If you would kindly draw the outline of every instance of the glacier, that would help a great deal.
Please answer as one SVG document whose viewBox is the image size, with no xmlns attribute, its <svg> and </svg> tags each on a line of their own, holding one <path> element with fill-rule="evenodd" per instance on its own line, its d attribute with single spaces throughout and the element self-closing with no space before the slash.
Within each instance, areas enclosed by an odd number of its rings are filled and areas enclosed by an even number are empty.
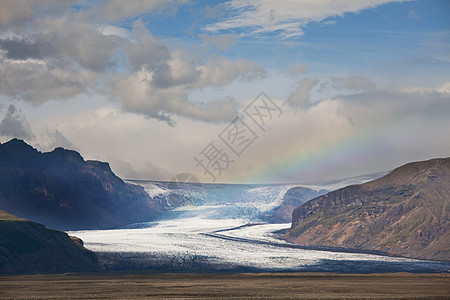
<svg viewBox="0 0 450 300">
<path fill-rule="evenodd" d="M 281 185 L 185 184 L 173 186 L 163 182 L 146 182 L 140 181 L 133 183 L 142 185 L 151 197 L 158 197 L 172 206 L 174 198 L 180 206 L 163 214 L 156 220 L 127 226 L 119 229 L 74 231 L 68 233 L 79 237 L 85 242 L 85 247 L 97 253 L 100 263 L 108 270 L 143 270 L 151 272 L 234 272 L 313 271 L 340 272 L 447 272 L 450 268 L 450 264 L 366 253 L 343 252 L 309 248 L 289 243 L 278 238 L 279 231 L 290 227 L 290 223 L 278 224 L 270 224 L 265 221 L 268 214 L 280 205 L 286 192 L 297 185 Z M 305 186 L 319 190 L 320 186 Z"/>
</svg>

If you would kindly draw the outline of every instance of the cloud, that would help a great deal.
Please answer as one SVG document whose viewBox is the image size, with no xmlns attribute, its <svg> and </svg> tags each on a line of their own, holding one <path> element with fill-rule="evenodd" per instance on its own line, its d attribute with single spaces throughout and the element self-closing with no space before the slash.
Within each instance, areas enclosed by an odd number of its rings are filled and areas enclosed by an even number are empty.
<svg viewBox="0 0 450 300">
<path fill-rule="evenodd" d="M 15 0 L 2 0 L 0 3 L 0 29 L 6 29 L 12 26 L 22 24 L 30 20 L 37 11 L 41 13 L 48 13 L 52 14 L 59 13 L 64 9 L 74 3 L 70 0 L 28 0 L 19 2 Z"/>
<path fill-rule="evenodd" d="M 294 76 L 295 75 L 301 74 L 305 72 L 306 72 L 307 68 L 308 68 L 307 64 L 304 64 L 300 63 L 288 67 L 286 71 L 289 74 Z"/>
<path fill-rule="evenodd" d="M 110 79 L 109 88 L 112 96 L 122 102 L 125 110 L 144 115 L 151 118 L 157 118 L 173 125 L 171 114 L 188 117 L 194 119 L 211 122 L 229 121 L 236 116 L 236 109 L 235 105 L 231 99 L 225 99 L 205 104 L 201 104 L 188 100 L 189 89 L 183 84 L 165 88 L 158 87 L 152 80 L 152 73 L 147 71 L 142 70 L 129 75 L 119 76 Z"/>
<path fill-rule="evenodd" d="M 0 2 L 0 28 L 2 28 L 12 24 L 20 22 L 27 19 L 31 17 L 32 13 L 32 4 L 25 2 L 21 5 L 17 5 L 17 1 L 13 0 L 5 0 Z"/>
<path fill-rule="evenodd" d="M 421 17 L 413 10 L 411 10 L 408 14 L 408 18 L 415 19 L 420 19 Z"/>
<path fill-rule="evenodd" d="M 225 182 L 312 182 L 320 180 L 341 178 L 388 170 L 409 161 L 448 156 L 450 145 L 450 120 L 447 115 L 450 110 L 449 82 L 434 88 L 426 88 L 418 86 L 407 86 L 400 88 L 380 88 L 332 98 L 328 98 L 298 110 L 289 109 L 283 105 L 283 115 L 270 121 L 264 133 L 238 158 L 228 153 L 235 162 L 219 179 Z M 193 158 L 212 141 L 216 141 L 218 135 L 227 124 L 217 123 L 204 124 L 187 117 L 177 117 L 177 129 L 153 119 L 145 118 L 144 114 L 134 114 L 113 106 L 109 106 L 92 110 L 51 116 L 40 121 L 43 125 L 32 123 L 37 139 L 43 138 L 47 133 L 47 128 L 56 128 L 70 141 L 77 146 L 85 158 L 110 161 L 113 169 L 123 177 L 145 178 L 167 180 L 176 174 L 183 172 L 193 173 L 203 182 L 208 182 L 211 178 L 195 165 Z M 284 100 L 273 98 L 278 105 Z M 42 145 L 48 142 L 38 141 Z M 146 165 L 150 161 L 154 166 Z"/>
<path fill-rule="evenodd" d="M 320 91 L 328 88 L 332 88 L 338 90 L 346 90 L 359 91 L 374 90 L 376 86 L 373 82 L 366 78 L 358 75 L 352 76 L 334 76 L 330 77 L 328 81 L 322 82 L 320 86 Z"/>
<path fill-rule="evenodd" d="M 108 162 L 109 162 L 114 173 L 122 178 L 127 179 L 139 179 L 156 180 L 160 180 L 166 178 L 170 178 L 172 174 L 148 161 L 143 162 L 140 167 L 136 167 L 129 162 L 124 161 L 114 157 L 108 157 Z"/>
<path fill-rule="evenodd" d="M 103 17 L 107 20 L 113 22 L 133 18 L 149 13 L 157 13 L 161 14 L 163 11 L 167 10 L 173 13 L 177 9 L 177 5 L 189 2 L 186 0 L 154 0 L 150 1 L 146 0 L 136 0 L 129 2 L 130 1 L 114 0 L 110 0 L 100 5 L 94 9 L 94 13 L 95 13 Z"/>
<path fill-rule="evenodd" d="M 125 48 L 132 72 L 138 70 L 144 67 L 149 70 L 155 69 L 165 65 L 170 58 L 170 50 L 159 40 L 150 34 L 142 21 L 138 20 L 134 24 L 132 33 L 135 38 L 135 41 L 128 44 Z"/>
<path fill-rule="evenodd" d="M 304 109 L 295 111 L 284 109 L 282 118 L 272 120 L 266 131 L 254 145 L 250 146 L 235 164 L 232 171 L 224 175 L 223 181 L 231 180 L 242 182 L 250 179 L 251 182 L 283 182 L 316 183 L 321 180 L 342 178 L 381 171 L 387 171 L 406 162 L 449 156 L 450 140 L 444 137 L 450 136 L 450 120 L 447 115 L 450 110 L 450 94 L 444 84 L 436 88 L 411 87 L 395 88 L 378 88 L 340 97 L 324 99 Z"/>
<path fill-rule="evenodd" d="M 25 40 L 13 39 L 4 39 L 0 41 L 0 48 L 6 52 L 5 56 L 9 59 L 18 60 L 26 60 L 30 58 L 35 59 L 41 59 L 52 54 L 52 49 L 47 44 L 41 43 L 33 43 L 24 39 Z"/>
<path fill-rule="evenodd" d="M 112 98 L 122 102 L 125 110 L 165 121 L 173 126 L 172 114 L 209 122 L 220 122 L 232 120 L 237 114 L 236 105 L 230 97 L 206 103 L 200 103 L 190 100 L 189 95 L 192 90 L 213 87 L 220 87 L 225 86 L 237 80 L 248 81 L 263 77 L 267 74 L 258 64 L 244 60 L 232 61 L 223 57 L 212 57 L 205 62 L 193 60 L 185 57 L 186 53 L 180 50 L 166 51 L 158 46 L 160 50 L 160 56 L 153 53 L 143 52 L 138 54 L 138 63 L 133 64 L 133 69 L 140 68 L 132 73 L 110 75 L 108 79 L 106 91 Z"/>
<path fill-rule="evenodd" d="M 309 106 L 310 94 L 311 90 L 320 82 L 320 80 L 316 78 L 306 78 L 302 80 L 301 80 L 297 86 L 296 90 L 289 96 L 287 100 L 289 104 L 293 107 L 298 107 L 305 108 Z"/>
<path fill-rule="evenodd" d="M 246 174 L 247 170 L 258 170 L 258 165 L 265 165 L 266 174 L 282 174 L 297 160 L 304 161 L 307 166 L 291 171 L 294 178 L 338 177 L 382 169 L 398 164 L 399 160 L 427 158 L 447 152 L 450 147 L 448 139 L 449 83 L 435 89 L 420 87 L 384 88 L 367 77 L 355 76 L 333 76 L 316 73 L 326 69 L 332 74 L 338 74 L 341 65 L 316 64 L 306 73 L 306 64 L 293 65 L 282 73 L 273 68 L 273 61 L 256 62 L 238 57 L 285 57 L 290 54 L 302 57 L 317 57 L 314 46 L 293 38 L 300 36 L 308 24 L 329 26 L 341 16 L 391 2 L 387 0 L 261 1 L 229 1 L 202 9 L 196 4 L 189 4 L 172 19 L 165 19 L 183 1 L 79 1 L 39 0 L 15 1 L 6 0 L 0 2 L 0 96 L 8 103 L 0 118 L 2 131 L 30 138 L 47 147 L 60 146 L 79 149 L 87 159 L 112 160 L 112 166 L 125 176 L 168 179 L 180 172 L 198 172 L 192 159 L 224 129 L 225 123 L 238 115 L 240 104 L 250 101 L 262 90 L 284 97 L 294 81 L 298 81 L 283 107 L 283 116 L 262 134 L 256 131 L 260 138 L 233 166 L 228 178 L 235 181 L 235 175 Z M 202 35 L 185 38 L 183 31 L 174 33 L 172 25 L 158 32 L 165 34 L 162 38 L 152 34 L 150 24 L 174 21 L 178 27 L 190 21 L 194 15 L 204 19 L 195 22 L 193 34 L 205 21 L 209 23 Z M 17 109 L 20 101 L 33 116 L 28 122 Z M 245 40 L 246 35 L 271 37 L 267 41 Z M 271 76 L 267 78 L 263 65 L 268 65 Z M 429 84 L 442 77 L 436 76 L 426 80 Z M 226 51 L 229 57 L 217 56 L 219 51 Z M 408 78 L 397 76 L 399 81 L 406 82 Z M 279 103 L 287 99 L 274 99 Z M 16 104 L 8 110 L 9 103 Z"/>
<path fill-rule="evenodd" d="M 174 4 L 178 1 L 136 1 L 128 6 L 121 1 L 110 1 L 90 8 L 86 3 L 85 10 L 75 10 L 53 16 L 50 11 L 46 14 L 41 15 L 37 13 L 26 22 L 30 29 L 16 33 L 12 31 L 0 40 L 0 94 L 39 105 L 49 100 L 67 99 L 83 93 L 100 93 L 113 100 L 121 102 L 125 110 L 161 120 L 174 125 L 173 114 L 209 122 L 228 121 L 236 115 L 236 105 L 230 97 L 224 97 L 220 100 L 206 103 L 199 103 L 189 97 L 193 91 L 213 87 L 223 87 L 235 81 L 250 81 L 267 75 L 259 64 L 242 59 L 233 61 L 226 58 L 208 55 L 200 59 L 193 59 L 190 52 L 179 49 L 170 49 L 160 40 L 151 34 L 141 20 L 137 20 L 128 35 L 113 28 L 107 31 L 100 21 L 92 18 L 97 13 L 96 9 L 105 8 L 104 12 L 110 20 L 129 18 L 141 13 L 156 11 Z M 222 49 L 234 43 L 235 35 L 225 35 L 217 37 L 203 37 Z M 36 5 L 32 10 L 40 11 Z"/>
<path fill-rule="evenodd" d="M 31 130 L 28 122 L 22 114 L 17 110 L 15 106 L 11 104 L 8 109 L 3 119 L 0 124 L 0 136 L 14 137 L 23 139 L 30 140 L 34 139 L 34 135 Z"/>
<path fill-rule="evenodd" d="M 222 4 L 217 4 L 219 5 L 214 5 L 212 6 L 208 5 L 204 6 L 203 11 L 204 16 L 209 20 L 223 17 L 227 14 L 226 13 L 224 9 Z"/>
<path fill-rule="evenodd" d="M 74 15 L 72 16 L 65 16 L 57 18 L 43 18 L 38 21 L 36 25 L 39 32 L 34 37 L 36 43 L 48 45 L 49 52 L 55 53 L 58 59 L 68 58 L 82 67 L 95 71 L 103 71 L 109 64 L 116 39 L 114 36 L 107 36 L 103 35 L 98 27 L 93 24 L 83 15 Z"/>
<path fill-rule="evenodd" d="M 204 30 L 211 32 L 215 32 L 238 29 L 245 30 L 244 34 L 257 35 L 276 32 L 285 38 L 297 37 L 304 34 L 302 28 L 312 21 L 319 22 L 331 17 L 343 16 L 346 13 L 356 13 L 362 10 L 375 7 L 382 4 L 393 2 L 401 2 L 406 0 L 358 0 L 360 1 L 348 0 L 336 1 L 332 0 L 316 1 L 302 0 L 298 1 L 280 0 L 232 0 L 225 3 L 225 9 L 227 9 L 229 17 L 226 20 L 204 26 Z"/>
<path fill-rule="evenodd" d="M 6 53 L 7 58 L 16 60 L 39 59 L 51 58 L 55 60 L 60 60 L 60 64 L 69 59 L 73 62 L 83 67 L 96 71 L 101 71 L 105 69 L 109 62 L 114 44 L 118 39 L 114 36 L 108 35 L 103 35 L 100 28 L 91 23 L 84 15 L 75 14 L 55 17 L 45 17 L 39 18 L 33 21 L 33 30 L 27 30 L 27 34 L 17 35 L 12 38 L 4 39 L 0 40 L 0 46 Z"/>
<path fill-rule="evenodd" d="M 136 0 L 129 2 L 118 0 L 111 0 L 91 3 L 84 1 L 62 0 L 32 0 L 20 1 L 20 3 L 16 0 L 2 0 L 0 3 L 0 29 L 4 29 L 14 25 L 23 24 L 37 15 L 57 15 L 75 6 L 85 13 L 82 13 L 94 19 L 102 18 L 102 21 L 111 22 L 115 22 L 135 18 L 142 15 L 150 13 L 159 14 L 166 12 L 173 13 L 177 10 L 178 5 L 189 2 L 186 0 L 154 0 L 150 1 L 144 0 Z"/>
<path fill-rule="evenodd" d="M 163 180 L 168 180 L 176 174 L 183 172 L 193 172 L 195 167 L 193 163 L 193 156 L 197 153 L 224 128 L 224 124 L 211 123 L 206 125 L 201 122 L 185 117 L 177 117 L 177 128 L 171 127 L 153 118 L 146 118 L 141 114 L 134 114 L 111 105 L 95 109 L 82 111 L 77 113 L 56 114 L 39 120 L 33 120 L 32 124 L 35 131 L 37 143 L 47 150 L 51 140 L 49 134 L 53 133 L 55 128 L 80 151 L 85 159 L 92 159 L 110 162 L 113 169 L 119 175 L 125 178 L 143 178 Z"/>
<path fill-rule="evenodd" d="M 266 76 L 266 72 L 258 63 L 250 62 L 244 59 L 232 61 L 224 57 L 213 57 L 204 64 L 197 67 L 201 74 L 200 79 L 196 84 L 196 86 L 201 88 L 209 86 L 217 87 L 226 85 L 237 79 L 245 81 L 251 81 L 257 78 L 263 78 Z"/>
<path fill-rule="evenodd" d="M 51 62 L 46 62 L 37 60 L 15 61 L 0 58 L 0 88 L 1 94 L 17 99 L 24 100 L 33 104 L 40 104 L 50 99 L 68 99 L 80 93 L 85 92 L 90 88 L 97 77 L 95 74 L 88 70 L 83 69 L 61 68 L 57 64 L 55 65 Z"/>
<path fill-rule="evenodd" d="M 56 148 L 58 147 L 62 147 L 66 149 L 73 150 L 80 150 L 71 142 L 58 130 L 57 129 L 51 130 L 47 127 L 43 139 L 47 141 L 45 145 L 38 145 L 38 147 L 44 151 L 51 151 Z"/>
<path fill-rule="evenodd" d="M 355 125 L 373 122 L 377 122 L 381 126 L 382 122 L 386 121 L 391 122 L 397 122 L 397 120 L 408 118 L 433 119 L 444 119 L 448 117 L 448 111 L 450 111 L 450 93 L 441 87 L 435 88 L 411 87 L 402 87 L 404 88 L 381 89 L 376 89 L 342 97 L 336 99 L 345 103 L 345 111 L 341 109 L 341 113 L 346 115 L 351 118 Z"/>
<path fill-rule="evenodd" d="M 78 94 L 87 92 L 94 86 L 100 71 L 104 71 L 110 63 L 114 41 L 116 37 L 102 35 L 100 31 L 82 17 L 74 16 L 63 16 L 58 18 L 43 17 L 34 20 L 32 25 L 33 29 L 28 31 L 26 35 L 17 35 L 11 38 L 0 40 L 0 46 L 4 53 L 0 52 L 0 93 L 13 98 L 28 101 L 34 104 L 40 104 L 51 99 L 56 100 L 70 98 Z"/>
<path fill-rule="evenodd" d="M 450 94 L 450 82 L 447 82 L 442 84 L 437 88 L 437 90 L 440 94 L 441 93 L 446 94 Z"/>
<path fill-rule="evenodd" d="M 220 51 L 225 51 L 229 49 L 232 45 L 236 43 L 238 39 L 238 35 L 234 34 L 224 34 L 214 35 L 200 34 L 200 37 L 205 44 L 210 47 L 213 46 L 217 47 Z"/>
</svg>

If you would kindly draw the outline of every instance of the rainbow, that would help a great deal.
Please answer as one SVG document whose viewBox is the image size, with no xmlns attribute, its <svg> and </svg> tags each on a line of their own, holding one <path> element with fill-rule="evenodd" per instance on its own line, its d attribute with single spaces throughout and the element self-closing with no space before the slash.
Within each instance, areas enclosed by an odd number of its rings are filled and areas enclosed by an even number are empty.
<svg viewBox="0 0 450 300">
<path fill-rule="evenodd" d="M 292 142 L 284 147 L 270 153 L 264 152 L 265 156 L 251 157 L 249 163 L 256 166 L 250 170 L 237 172 L 230 177 L 225 177 L 227 182 L 242 183 L 311 183 L 319 179 L 335 179 L 358 175 L 359 166 L 361 162 L 367 161 L 379 156 L 382 151 L 389 147 L 389 142 L 383 138 L 384 126 L 373 128 L 370 132 L 366 131 L 358 130 L 345 134 L 333 139 L 328 139 L 316 144 L 307 145 L 300 139 Z M 338 174 L 342 172 L 344 176 L 328 175 L 326 174 Z M 384 171 L 381 169 L 373 172 Z"/>
</svg>

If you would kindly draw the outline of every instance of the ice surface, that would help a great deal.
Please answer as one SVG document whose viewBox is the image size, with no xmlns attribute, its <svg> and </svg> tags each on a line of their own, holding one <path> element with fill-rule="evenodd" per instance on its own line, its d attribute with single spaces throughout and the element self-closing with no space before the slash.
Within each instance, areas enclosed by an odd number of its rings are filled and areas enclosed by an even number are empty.
<svg viewBox="0 0 450 300">
<path fill-rule="evenodd" d="M 172 271 L 262 270 L 267 271 L 318 271 L 362 272 L 381 271 L 445 271 L 449 269 L 449 264 L 434 263 L 410 259 L 357 253 L 349 253 L 300 249 L 289 243 L 277 238 L 276 231 L 289 228 L 291 224 L 266 224 L 261 221 L 260 215 L 275 208 L 281 203 L 283 195 L 291 186 L 212 185 L 203 189 L 200 201 L 192 202 L 201 204 L 181 207 L 165 215 L 158 221 L 130 225 L 127 229 L 76 231 L 68 233 L 82 238 L 87 248 L 98 253 L 104 264 L 111 265 L 113 269 L 142 268 Z M 186 196 L 199 197 L 198 190 L 194 193 L 187 188 L 172 191 L 152 183 L 144 186 L 151 196 L 166 195 L 172 192 L 182 193 Z"/>
</svg>

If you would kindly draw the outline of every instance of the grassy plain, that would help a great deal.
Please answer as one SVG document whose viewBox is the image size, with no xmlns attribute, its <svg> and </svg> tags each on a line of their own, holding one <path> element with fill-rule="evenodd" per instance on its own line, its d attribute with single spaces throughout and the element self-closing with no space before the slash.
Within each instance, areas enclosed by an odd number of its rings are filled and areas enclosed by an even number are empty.
<svg viewBox="0 0 450 300">
<path fill-rule="evenodd" d="M 412 274 L 408 273 L 370 274 L 303 273 L 264 273 L 260 274 L 153 274 L 103 274 L 95 275 L 85 274 L 6 276 L 0 277 L 0 299 L 6 299 L 186 299 L 450 299 L 450 274 Z"/>
</svg>

